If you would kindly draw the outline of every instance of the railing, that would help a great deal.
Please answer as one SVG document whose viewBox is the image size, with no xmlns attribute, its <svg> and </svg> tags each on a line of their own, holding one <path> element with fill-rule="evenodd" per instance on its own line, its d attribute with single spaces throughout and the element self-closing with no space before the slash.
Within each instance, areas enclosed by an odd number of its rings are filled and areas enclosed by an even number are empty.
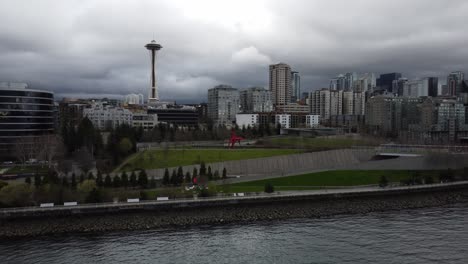
<svg viewBox="0 0 468 264">
<path fill-rule="evenodd" d="M 55 205 L 52 207 L 39 207 L 41 206 L 5 208 L 0 209 L 0 214 L 7 215 L 11 213 L 30 212 L 38 212 L 66 210 L 92 209 L 103 208 L 112 208 L 117 207 L 126 208 L 135 207 L 137 208 L 146 205 L 165 205 L 190 203 L 227 201 L 252 200 L 268 199 L 274 197 L 281 198 L 285 198 L 314 196 L 333 195 L 360 194 L 380 192 L 391 192 L 415 190 L 440 189 L 444 187 L 459 186 L 468 186 L 468 181 L 458 181 L 460 182 L 440 183 L 411 186 L 389 186 L 384 188 L 378 187 L 370 187 L 339 189 L 331 189 L 300 191 L 293 191 L 277 192 L 269 194 L 264 193 L 260 194 L 251 193 L 247 193 L 243 196 L 236 195 L 235 197 L 231 195 L 211 197 L 181 198 L 171 198 L 168 200 L 144 200 L 136 202 L 112 202 L 98 203 L 78 204 L 73 206 L 61 205 Z"/>
</svg>

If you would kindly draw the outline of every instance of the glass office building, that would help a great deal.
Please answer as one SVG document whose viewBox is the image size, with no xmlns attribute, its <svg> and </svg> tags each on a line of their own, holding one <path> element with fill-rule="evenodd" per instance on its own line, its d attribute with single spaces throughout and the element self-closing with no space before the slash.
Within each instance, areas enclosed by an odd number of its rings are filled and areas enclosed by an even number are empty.
<svg viewBox="0 0 468 264">
<path fill-rule="evenodd" d="M 54 133 L 54 98 L 52 92 L 29 89 L 26 84 L 16 83 L 0 83 L 0 158 L 10 157 L 14 157 L 14 144 L 20 140 L 34 140 L 35 137 L 46 134 Z"/>
</svg>

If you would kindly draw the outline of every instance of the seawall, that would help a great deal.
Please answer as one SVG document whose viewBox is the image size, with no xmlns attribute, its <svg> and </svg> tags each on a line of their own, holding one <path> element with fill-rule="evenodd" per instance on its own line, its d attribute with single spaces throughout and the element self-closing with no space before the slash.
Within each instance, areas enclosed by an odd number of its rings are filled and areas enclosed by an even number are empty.
<svg viewBox="0 0 468 264">
<path fill-rule="evenodd" d="M 117 204 L 85 205 L 72 208 L 63 207 L 51 208 L 30 208 L 2 210 L 0 220 L 0 238 L 17 237 L 58 234 L 62 233 L 101 232 L 124 230 L 135 230 L 161 228 L 173 226 L 212 224 L 293 218 L 310 218 L 325 217 L 340 214 L 357 214 L 389 210 L 399 210 L 415 208 L 439 206 L 462 202 L 468 202 L 468 181 L 459 183 L 438 185 L 396 188 L 389 189 L 367 188 L 348 190 L 319 191 L 281 194 L 277 195 L 228 198 L 216 198 L 192 200 L 181 200 L 158 202 L 147 202 L 135 204 Z"/>
</svg>

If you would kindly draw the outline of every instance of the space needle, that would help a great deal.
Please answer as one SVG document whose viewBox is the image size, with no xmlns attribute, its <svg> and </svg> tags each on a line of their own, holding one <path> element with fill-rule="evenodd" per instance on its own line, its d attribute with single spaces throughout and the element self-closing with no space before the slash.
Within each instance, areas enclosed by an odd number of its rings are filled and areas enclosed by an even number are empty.
<svg viewBox="0 0 468 264">
<path fill-rule="evenodd" d="M 156 104 L 160 101 L 159 100 L 156 77 L 156 55 L 157 51 L 161 49 L 163 47 L 159 44 L 157 44 L 155 40 L 152 40 L 151 42 L 145 45 L 145 48 L 149 50 L 150 52 L 152 69 L 151 67 L 151 86 L 149 92 L 148 100 L 148 104 Z"/>
</svg>

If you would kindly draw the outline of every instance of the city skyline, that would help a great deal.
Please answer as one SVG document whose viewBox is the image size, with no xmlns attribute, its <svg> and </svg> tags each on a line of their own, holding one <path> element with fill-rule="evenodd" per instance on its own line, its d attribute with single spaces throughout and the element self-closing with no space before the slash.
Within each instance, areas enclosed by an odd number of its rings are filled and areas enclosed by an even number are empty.
<svg viewBox="0 0 468 264">
<path fill-rule="evenodd" d="M 289 3 L 285 6 L 278 2 L 254 1 L 244 10 L 246 2 L 230 2 L 202 1 L 195 3 L 179 1 L 169 2 L 161 1 L 132 4 L 125 2 L 87 1 L 73 4 L 50 1 L 28 4 L 27 10 L 23 1 L 2 2 L 0 22 L 3 35 L 0 39 L 0 77 L 1 81 L 26 82 L 36 89 L 54 90 L 56 97 L 116 97 L 131 93 L 146 93 L 149 81 L 147 53 L 140 46 L 154 38 L 165 46 L 166 51 L 160 55 L 158 68 L 161 99 L 184 101 L 204 101 L 208 89 L 220 84 L 227 84 L 241 88 L 256 86 L 268 87 L 268 65 L 283 62 L 300 72 L 303 92 L 327 87 L 331 77 L 343 72 L 373 72 L 377 73 L 400 72 L 410 80 L 431 76 L 438 77 L 442 84 L 451 71 L 466 71 L 468 67 L 463 55 L 468 53 L 463 33 L 464 15 L 468 7 L 463 1 L 453 1 L 448 4 L 444 1 L 413 1 L 405 4 L 405 10 L 399 10 L 399 4 L 369 1 L 330 3 Z M 325 17 L 320 13 L 333 7 L 335 16 Z M 399 19 L 383 24 L 397 11 Z M 412 20 L 412 16 L 418 9 L 418 21 Z M 276 48 L 281 43 L 281 49 Z"/>
</svg>

